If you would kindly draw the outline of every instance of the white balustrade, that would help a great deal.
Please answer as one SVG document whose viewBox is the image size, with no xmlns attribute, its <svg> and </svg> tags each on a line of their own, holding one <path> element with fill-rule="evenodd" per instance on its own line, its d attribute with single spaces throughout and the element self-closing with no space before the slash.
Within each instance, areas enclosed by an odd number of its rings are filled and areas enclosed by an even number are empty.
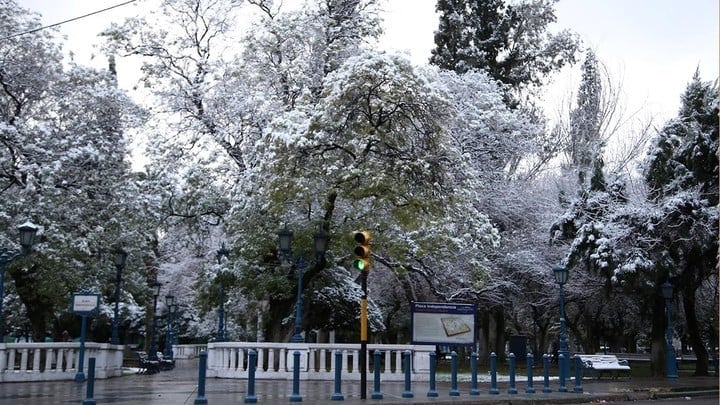
<svg viewBox="0 0 720 405">
<path fill-rule="evenodd" d="M 207 344 L 208 357 L 207 376 L 223 378 L 248 378 L 249 350 L 255 350 L 257 354 L 257 365 L 255 377 L 259 379 L 292 379 L 294 355 L 296 351 L 300 353 L 300 364 L 301 378 L 308 380 L 333 380 L 335 369 L 335 352 L 340 349 L 342 361 L 342 379 L 360 380 L 359 359 L 360 344 L 326 344 L 247 342 L 217 342 Z M 435 351 L 435 346 L 427 345 L 396 345 L 368 344 L 368 350 L 366 368 L 369 382 L 373 377 L 374 352 L 378 349 L 381 353 L 380 373 L 382 381 L 404 381 L 403 353 L 408 350 L 412 353 L 412 363 L 411 378 L 415 381 L 427 381 L 429 377 L 429 353 Z M 189 347 L 183 347 L 181 353 L 188 353 L 192 351 Z M 198 353 L 206 347 L 202 346 Z"/>
<path fill-rule="evenodd" d="M 73 380 L 77 371 L 80 344 L 76 342 L 49 342 L 45 343 L 14 343 L 0 344 L 0 382 L 46 381 L 55 380 Z M 85 342 L 85 349 L 83 371 L 87 373 L 89 358 L 93 356 L 96 360 L 95 378 L 102 379 L 122 375 L 123 346 L 90 342 Z"/>
<path fill-rule="evenodd" d="M 184 344 L 180 345 L 173 345 L 173 358 L 177 360 L 193 359 L 199 357 L 200 352 L 207 350 L 207 345 L 203 344 Z"/>
</svg>

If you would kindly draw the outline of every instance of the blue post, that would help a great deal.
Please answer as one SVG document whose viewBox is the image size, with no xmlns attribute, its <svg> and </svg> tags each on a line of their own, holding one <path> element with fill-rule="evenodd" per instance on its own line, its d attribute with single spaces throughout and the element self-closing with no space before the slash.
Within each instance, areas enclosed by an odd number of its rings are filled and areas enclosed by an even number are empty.
<svg viewBox="0 0 720 405">
<path fill-rule="evenodd" d="M 509 383 L 508 394 L 517 394 L 515 373 L 516 373 L 516 361 L 514 353 L 510 353 L 508 357 L 509 363 Z"/>
<path fill-rule="evenodd" d="M 96 359 L 93 357 L 89 358 L 87 387 L 86 398 L 82 401 L 82 405 L 95 405 L 96 403 L 94 396 L 94 381 L 95 377 L 94 375 L 95 367 L 95 363 Z"/>
<path fill-rule="evenodd" d="M 458 356 L 456 352 L 452 350 L 451 355 L 451 386 L 449 394 L 451 396 L 459 396 L 457 375 L 458 369 Z"/>
<path fill-rule="evenodd" d="M 224 303 L 225 299 L 224 292 L 224 286 L 221 280 L 220 285 L 220 304 L 218 310 L 218 328 L 216 336 L 217 341 L 221 342 L 225 342 L 225 316 Z"/>
<path fill-rule="evenodd" d="M 678 378 L 678 373 L 677 368 L 676 357 L 673 345 L 672 319 L 671 316 L 672 310 L 671 306 L 672 300 L 672 286 L 668 281 L 661 286 L 663 290 L 663 295 L 665 296 L 667 320 L 666 337 L 666 364 L 667 378 Z"/>
<path fill-rule="evenodd" d="M 300 352 L 296 350 L 293 354 L 293 382 L 292 393 L 289 399 L 291 403 L 292 402 L 302 402 L 302 397 L 299 393 L 299 388 L 300 366 L 300 356 L 301 356 Z"/>
<path fill-rule="evenodd" d="M 534 361 L 534 357 L 532 353 L 528 353 L 526 358 L 527 368 L 527 386 L 525 392 L 528 393 L 535 393 L 535 390 L 533 386 L 533 373 Z"/>
<path fill-rule="evenodd" d="M 115 292 L 114 296 L 115 300 L 114 307 L 114 315 L 112 323 L 111 338 L 111 344 L 118 345 L 119 343 L 119 334 L 118 330 L 119 326 L 119 306 L 120 286 L 122 274 L 122 269 L 125 264 L 116 265 L 116 277 Z"/>
<path fill-rule="evenodd" d="M 84 363 L 84 359 L 85 343 L 86 333 L 87 315 L 81 315 L 81 335 L 79 352 L 79 356 L 77 370 L 75 377 L 75 382 L 80 382 L 85 381 L 85 376 L 83 371 Z"/>
<path fill-rule="evenodd" d="M 495 352 L 492 352 L 490 356 L 491 378 L 491 387 L 489 393 L 493 395 L 499 394 L 499 391 L 497 387 L 497 356 Z"/>
<path fill-rule="evenodd" d="M 255 394 L 255 375 L 257 363 L 257 351 L 253 349 L 249 349 L 248 370 L 248 385 L 247 394 L 245 398 L 244 403 L 257 403 L 257 398 Z"/>
<path fill-rule="evenodd" d="M 197 396 L 194 402 L 194 405 L 207 405 L 208 403 L 207 399 L 205 396 L 205 382 L 206 378 L 207 356 L 207 351 L 202 351 L 199 355 L 199 364 L 198 387 L 198 391 Z"/>
<path fill-rule="evenodd" d="M 582 361 L 578 355 L 577 354 L 574 358 L 575 376 L 575 381 L 574 392 L 579 392 L 579 393 L 583 392 L 582 381 Z"/>
<path fill-rule="evenodd" d="M 543 358 L 543 372 L 544 380 L 543 393 L 548 393 L 552 392 L 552 391 L 549 384 L 549 355 L 544 353 Z"/>
<path fill-rule="evenodd" d="M 341 391 L 341 387 L 342 363 L 342 350 L 335 350 L 335 364 L 334 387 L 334 392 L 331 399 L 335 401 L 341 401 L 345 399 Z"/>
<path fill-rule="evenodd" d="M 404 353 L 405 379 L 405 385 L 404 390 L 401 396 L 404 398 L 413 398 L 413 393 L 411 389 L 411 367 L 412 369 L 411 360 L 411 351 L 407 349 Z"/>
<path fill-rule="evenodd" d="M 382 399 L 383 395 L 380 390 L 380 382 L 381 360 L 380 361 L 381 352 L 376 349 L 373 354 L 373 361 L 374 383 L 374 389 L 371 395 L 371 399 Z"/>
<path fill-rule="evenodd" d="M 565 354 L 561 353 L 558 355 L 559 375 L 559 383 L 560 385 L 558 389 L 558 392 L 568 392 L 566 385 L 566 381 L 565 374 L 563 371 L 563 365 L 565 361 L 564 355 Z"/>
<path fill-rule="evenodd" d="M 470 395 L 479 395 L 477 376 L 478 368 L 478 354 L 475 352 L 473 352 L 470 357 L 471 367 L 471 388 L 469 392 Z"/>
<path fill-rule="evenodd" d="M 429 352 L 429 365 L 430 369 L 429 382 L 429 389 L 426 397 L 438 397 L 439 395 L 436 389 L 436 352 Z"/>
</svg>

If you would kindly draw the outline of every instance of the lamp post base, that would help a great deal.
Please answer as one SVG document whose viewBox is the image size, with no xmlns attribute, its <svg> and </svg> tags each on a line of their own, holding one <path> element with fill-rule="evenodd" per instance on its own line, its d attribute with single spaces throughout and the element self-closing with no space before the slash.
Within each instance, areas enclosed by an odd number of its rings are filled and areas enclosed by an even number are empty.
<svg viewBox="0 0 720 405">
<path fill-rule="evenodd" d="M 304 343 L 304 339 L 302 335 L 297 333 L 293 335 L 290 340 L 291 343 Z"/>
</svg>

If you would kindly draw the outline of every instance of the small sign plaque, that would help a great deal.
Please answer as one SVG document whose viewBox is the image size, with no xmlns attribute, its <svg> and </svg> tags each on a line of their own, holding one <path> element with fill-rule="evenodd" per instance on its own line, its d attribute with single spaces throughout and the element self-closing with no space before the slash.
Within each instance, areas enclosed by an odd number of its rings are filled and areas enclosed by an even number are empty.
<svg viewBox="0 0 720 405">
<path fill-rule="evenodd" d="M 74 293 L 73 296 L 72 311 L 77 314 L 82 315 L 88 315 L 98 309 L 100 296 L 99 294 L 85 293 Z"/>
</svg>

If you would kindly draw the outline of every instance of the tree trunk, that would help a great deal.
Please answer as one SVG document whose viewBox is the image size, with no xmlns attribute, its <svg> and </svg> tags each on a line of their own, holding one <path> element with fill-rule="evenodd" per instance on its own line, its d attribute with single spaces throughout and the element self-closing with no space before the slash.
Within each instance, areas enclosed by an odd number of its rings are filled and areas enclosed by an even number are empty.
<svg viewBox="0 0 720 405">
<path fill-rule="evenodd" d="M 484 365 L 488 365 L 491 351 L 490 344 L 490 319 L 488 311 L 481 311 L 478 315 L 479 339 L 478 360 L 479 364 Z"/>
<path fill-rule="evenodd" d="M 652 323 L 650 334 L 651 344 L 651 375 L 654 377 L 664 377 L 666 374 L 666 341 L 665 337 L 666 325 L 666 316 L 664 299 L 658 293 L 653 300 Z"/>
<path fill-rule="evenodd" d="M 266 325 L 265 336 L 272 342 L 281 342 L 288 341 L 293 332 L 294 327 L 294 323 L 290 322 L 283 324 L 282 321 L 288 316 L 289 312 L 293 307 L 295 299 L 291 298 L 292 299 L 278 300 L 269 299 L 268 304 L 267 321 Z"/>
<path fill-rule="evenodd" d="M 699 326 L 695 310 L 696 304 L 695 290 L 686 289 L 682 295 L 689 343 L 696 357 L 696 366 L 694 375 L 699 376 L 708 376 L 708 353 L 700 333 Z"/>
<path fill-rule="evenodd" d="M 28 319 L 30 321 L 33 341 L 42 342 L 52 319 L 54 310 L 54 306 L 52 302 L 48 301 L 48 296 L 38 289 L 38 285 L 37 278 L 42 277 L 36 265 L 31 265 L 30 269 L 19 266 L 7 267 L 7 273 L 11 276 L 14 281 L 16 291 L 21 301 L 25 307 Z M 9 330 L 5 330 L 6 335 Z"/>
<path fill-rule="evenodd" d="M 491 330 L 492 334 L 492 342 L 491 344 L 494 349 L 493 351 L 498 355 L 498 359 L 505 359 L 505 345 L 506 341 L 505 330 L 505 315 L 503 307 L 498 307 L 494 309 L 493 314 L 494 326 Z"/>
</svg>

